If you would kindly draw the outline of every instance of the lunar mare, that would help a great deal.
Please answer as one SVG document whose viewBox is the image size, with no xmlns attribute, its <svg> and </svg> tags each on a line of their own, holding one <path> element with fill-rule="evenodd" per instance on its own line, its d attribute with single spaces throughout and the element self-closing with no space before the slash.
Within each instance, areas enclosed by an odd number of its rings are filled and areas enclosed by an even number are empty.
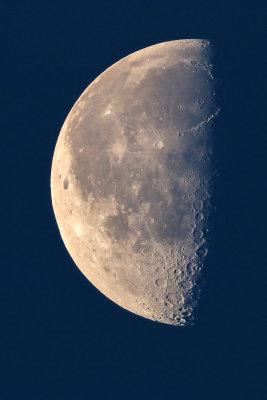
<svg viewBox="0 0 267 400">
<path fill-rule="evenodd" d="M 199 275 L 204 265 L 207 252 L 206 241 L 213 171 L 212 152 L 213 121 L 218 112 L 214 96 L 214 83 L 211 60 L 211 47 L 208 40 L 189 39 L 161 43 L 135 52 L 115 63 L 90 84 L 73 106 L 60 132 L 53 158 L 51 176 L 51 191 L 53 208 L 61 235 L 67 249 L 77 266 L 95 287 L 120 306 L 138 315 L 160 322 L 180 326 L 192 323 L 199 292 Z"/>
</svg>

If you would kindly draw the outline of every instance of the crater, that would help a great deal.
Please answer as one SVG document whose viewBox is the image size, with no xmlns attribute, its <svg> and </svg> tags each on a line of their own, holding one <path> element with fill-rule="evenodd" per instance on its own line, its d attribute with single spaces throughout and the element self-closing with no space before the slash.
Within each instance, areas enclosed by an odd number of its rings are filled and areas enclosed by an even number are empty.
<svg viewBox="0 0 267 400">
<path fill-rule="evenodd" d="M 63 184 L 63 186 L 65 190 L 68 189 L 69 185 L 69 181 L 68 178 L 65 178 Z"/>
<path fill-rule="evenodd" d="M 158 150 L 162 149 L 164 146 L 163 142 L 160 140 L 156 141 L 154 144 L 154 148 Z"/>
<path fill-rule="evenodd" d="M 158 287 L 163 287 L 167 286 L 165 279 L 161 278 L 157 278 L 155 282 Z"/>
</svg>

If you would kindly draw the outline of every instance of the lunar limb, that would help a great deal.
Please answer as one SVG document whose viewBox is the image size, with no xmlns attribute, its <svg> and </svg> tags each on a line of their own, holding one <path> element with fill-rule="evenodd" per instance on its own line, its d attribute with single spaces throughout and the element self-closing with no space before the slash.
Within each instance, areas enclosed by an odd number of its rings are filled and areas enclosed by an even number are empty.
<svg viewBox="0 0 267 400">
<path fill-rule="evenodd" d="M 73 106 L 61 130 L 54 153 L 51 175 L 52 204 L 61 236 L 67 249 L 77 266 L 93 285 L 106 296 L 120 306 L 140 316 L 164 323 L 181 326 L 192 323 L 199 295 L 199 275 L 205 263 L 213 165 L 212 158 L 212 123 L 218 112 L 215 99 L 211 59 L 211 46 L 208 40 L 189 39 L 160 43 L 135 52 L 115 63 L 90 84 Z"/>
</svg>

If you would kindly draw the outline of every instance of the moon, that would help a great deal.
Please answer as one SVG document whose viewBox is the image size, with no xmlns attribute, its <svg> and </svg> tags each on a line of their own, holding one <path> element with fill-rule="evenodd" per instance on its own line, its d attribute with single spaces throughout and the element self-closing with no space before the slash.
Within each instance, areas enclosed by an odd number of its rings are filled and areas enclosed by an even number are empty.
<svg viewBox="0 0 267 400">
<path fill-rule="evenodd" d="M 178 326 L 189 325 L 193 323 L 201 286 L 199 277 L 204 267 L 208 249 L 207 237 L 214 164 L 213 159 L 213 121 L 219 113 L 215 100 L 211 45 L 209 40 L 187 39 L 160 43 L 130 54 L 107 69 L 92 82 L 77 100 L 66 119 L 59 135 L 54 153 L 51 172 L 51 187 L 52 203 L 59 230 L 66 248 L 77 266 L 89 281 L 103 294 L 118 305 L 131 312 L 154 321 Z"/>
</svg>

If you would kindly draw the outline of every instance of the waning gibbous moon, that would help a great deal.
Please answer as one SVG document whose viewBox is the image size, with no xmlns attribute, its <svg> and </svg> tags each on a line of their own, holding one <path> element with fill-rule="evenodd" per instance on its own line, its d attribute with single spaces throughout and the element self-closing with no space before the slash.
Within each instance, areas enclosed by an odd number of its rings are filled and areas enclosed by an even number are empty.
<svg viewBox="0 0 267 400">
<path fill-rule="evenodd" d="M 211 46 L 208 40 L 189 39 L 171 41 L 154 45 L 133 53 L 114 64 L 91 83 L 73 106 L 60 132 L 53 158 L 51 176 L 52 203 L 60 233 L 67 249 L 77 266 L 93 285 L 106 296 L 120 306 L 140 316 L 164 323 L 181 326 L 192 323 L 198 299 L 200 272 L 205 264 L 207 249 L 208 216 L 210 207 L 211 183 L 213 172 L 212 151 L 213 121 L 218 112 L 214 96 L 214 83 L 211 60 Z"/>
</svg>

